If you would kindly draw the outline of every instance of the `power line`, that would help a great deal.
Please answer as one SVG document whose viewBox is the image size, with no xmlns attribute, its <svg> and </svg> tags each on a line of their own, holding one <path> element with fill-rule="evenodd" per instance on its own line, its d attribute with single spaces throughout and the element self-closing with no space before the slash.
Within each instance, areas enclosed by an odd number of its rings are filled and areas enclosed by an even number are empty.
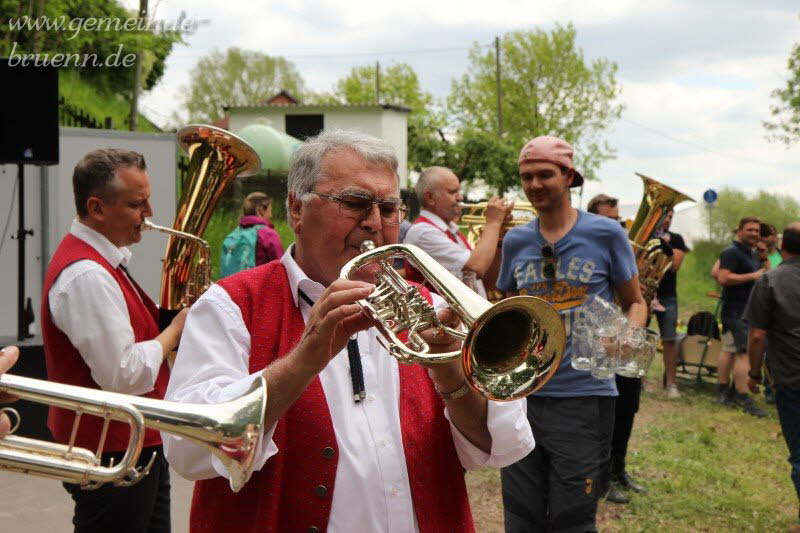
<svg viewBox="0 0 800 533">
<path fill-rule="evenodd" d="M 440 53 L 470 50 L 473 46 L 462 46 L 458 47 L 436 48 L 406 50 L 384 51 L 365 51 L 325 53 L 299 53 L 295 54 L 291 53 L 287 54 L 280 51 L 268 51 L 269 55 L 278 56 L 287 59 L 302 59 L 342 57 L 366 56 L 407 55 Z M 170 56 L 185 57 L 195 57 L 201 54 L 206 54 L 210 51 L 198 51 L 188 54 L 174 53 Z M 479 48 L 487 48 L 493 46 L 492 44 L 479 44 Z"/>
<path fill-rule="evenodd" d="M 742 161 L 754 164 L 765 165 L 778 168 L 791 169 L 800 169 L 800 165 L 789 165 L 759 160 L 718 151 L 707 147 L 700 144 L 673 136 L 653 128 L 629 119 L 621 118 L 621 120 L 648 131 L 671 141 L 697 148 L 706 152 L 728 158 Z"/>
</svg>

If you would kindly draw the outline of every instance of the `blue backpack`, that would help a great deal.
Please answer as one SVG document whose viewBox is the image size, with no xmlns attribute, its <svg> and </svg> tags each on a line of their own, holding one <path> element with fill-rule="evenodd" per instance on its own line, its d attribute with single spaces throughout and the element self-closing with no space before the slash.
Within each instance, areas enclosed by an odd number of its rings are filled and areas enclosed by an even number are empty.
<svg viewBox="0 0 800 533">
<path fill-rule="evenodd" d="M 238 226 L 224 238 L 222 245 L 220 268 L 220 277 L 226 277 L 238 272 L 255 266 L 255 251 L 258 231 L 266 226 L 264 224 L 245 227 Z"/>
</svg>

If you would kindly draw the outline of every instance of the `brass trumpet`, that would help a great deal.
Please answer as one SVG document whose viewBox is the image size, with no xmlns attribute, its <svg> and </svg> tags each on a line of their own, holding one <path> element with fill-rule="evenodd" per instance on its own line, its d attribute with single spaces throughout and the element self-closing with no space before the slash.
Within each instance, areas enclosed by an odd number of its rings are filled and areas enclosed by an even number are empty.
<svg viewBox="0 0 800 533">
<path fill-rule="evenodd" d="M 493 305 L 475 293 L 418 247 L 406 244 L 393 244 L 376 248 L 371 240 L 361 244 L 362 254 L 351 260 L 342 268 L 341 277 L 350 279 L 365 266 L 375 267 L 376 289 L 370 296 L 357 302 L 365 313 L 372 319 L 380 333 L 379 340 L 389 353 L 403 363 L 440 363 L 460 359 L 469 384 L 489 399 L 501 401 L 511 401 L 528 395 L 542 387 L 555 373 L 563 356 L 566 338 L 563 321 L 553 307 L 543 300 L 532 296 L 511 297 Z M 406 282 L 390 265 L 390 258 L 402 257 L 413 264 L 463 321 L 466 331 L 449 328 L 438 320 L 435 309 L 424 298 L 417 287 Z M 433 355 L 419 332 L 429 328 L 438 328 L 464 341 L 462 350 Z M 407 341 L 400 340 L 402 334 L 407 335 Z"/>
<path fill-rule="evenodd" d="M 237 493 L 250 478 L 256 450 L 262 434 L 267 395 L 266 381 L 262 378 L 255 382 L 249 391 L 235 400 L 215 405 L 185 404 L 122 394 L 6 374 L 0 377 L 0 392 L 14 395 L 35 402 L 75 410 L 76 416 L 69 444 L 60 444 L 26 438 L 11 434 L 0 440 L 0 469 L 57 479 L 93 490 L 106 482 L 128 487 L 147 475 L 154 458 L 142 469 L 136 467 L 142 448 L 145 427 L 179 436 L 207 449 L 223 462 L 230 474 L 230 488 Z M 129 445 L 118 465 L 103 466 L 100 460 L 109 420 L 127 422 L 130 427 Z M 73 446 L 82 414 L 101 416 L 105 421 L 96 452 Z M 19 415 L 11 409 L 5 408 L 17 414 L 17 421 L 12 431 L 19 425 Z"/>
</svg>

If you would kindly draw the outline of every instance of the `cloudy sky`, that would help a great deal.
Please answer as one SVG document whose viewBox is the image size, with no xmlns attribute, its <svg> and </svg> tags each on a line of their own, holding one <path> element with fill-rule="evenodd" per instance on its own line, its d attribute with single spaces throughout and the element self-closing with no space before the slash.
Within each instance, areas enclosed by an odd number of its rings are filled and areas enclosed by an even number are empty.
<svg viewBox="0 0 800 533">
<path fill-rule="evenodd" d="M 158 123 L 180 110 L 182 91 L 197 60 L 211 51 L 236 46 L 292 59 L 311 90 L 327 90 L 354 65 L 407 62 L 418 72 L 423 88 L 442 98 L 449 93 L 451 79 L 466 71 L 468 50 L 475 42 L 488 45 L 503 32 L 537 27 L 551 29 L 555 23 L 574 23 L 579 44 L 587 58 L 605 57 L 618 63 L 625 112 L 606 135 L 618 156 L 600 169 L 601 181 L 588 184 L 585 198 L 601 191 L 620 197 L 623 203 L 639 203 L 641 188 L 634 171 L 648 174 L 700 200 L 703 190 L 730 186 L 749 191 L 761 189 L 790 194 L 800 201 L 800 143 L 791 148 L 765 141 L 761 121 L 769 118 L 770 91 L 782 85 L 787 77 L 786 62 L 793 43 L 800 41 L 800 5 L 794 0 L 708 0 L 700 2 L 690 0 L 520 1 L 466 2 L 454 0 L 407 0 L 403 2 L 346 1 L 292 0 L 259 3 L 242 0 L 149 0 L 156 19 L 175 20 L 183 10 L 190 18 L 207 21 L 169 57 L 166 73 L 160 85 L 144 98 L 144 111 Z M 138 0 L 124 0 L 129 7 L 138 6 Z"/>
</svg>

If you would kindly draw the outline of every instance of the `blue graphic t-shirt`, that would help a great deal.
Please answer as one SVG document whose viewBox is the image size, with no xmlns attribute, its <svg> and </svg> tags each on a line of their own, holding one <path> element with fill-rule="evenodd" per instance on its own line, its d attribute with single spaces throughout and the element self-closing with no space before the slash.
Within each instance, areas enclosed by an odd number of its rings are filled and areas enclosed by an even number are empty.
<svg viewBox="0 0 800 533">
<path fill-rule="evenodd" d="M 509 231 L 503 241 L 501 269 L 496 287 L 506 291 L 519 291 L 519 295 L 533 295 L 548 301 L 564 319 L 567 336 L 565 354 L 558 370 L 549 382 L 534 394 L 540 396 L 564 397 L 587 396 L 617 396 L 614 379 L 598 380 L 588 372 L 574 370 L 571 365 L 571 326 L 587 297 L 596 294 L 608 301 L 613 301 L 615 287 L 631 279 L 637 272 L 633 250 L 624 229 L 614 220 L 578 210 L 578 218 L 574 227 L 555 244 L 556 277 L 550 280 L 543 275 L 542 247 L 547 243 L 539 230 L 538 219 Z"/>
</svg>

